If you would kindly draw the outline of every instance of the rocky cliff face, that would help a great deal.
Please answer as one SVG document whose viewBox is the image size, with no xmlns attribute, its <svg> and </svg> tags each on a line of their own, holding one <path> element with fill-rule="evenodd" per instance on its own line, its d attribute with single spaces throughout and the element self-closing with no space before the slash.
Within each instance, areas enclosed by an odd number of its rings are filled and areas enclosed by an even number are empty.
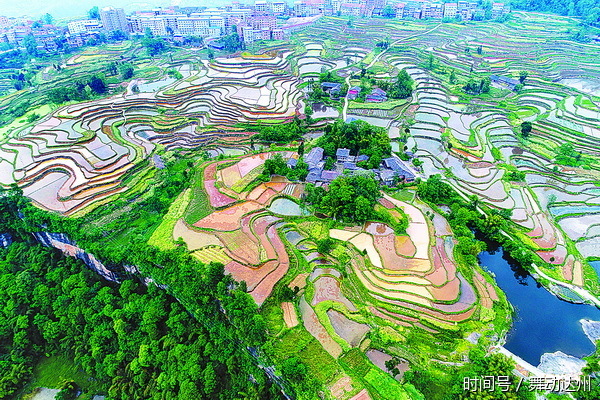
<svg viewBox="0 0 600 400">
<path fill-rule="evenodd" d="M 594 321 L 587 319 L 583 319 L 579 321 L 581 322 L 585 335 L 595 344 L 600 338 L 600 321 Z"/>
<path fill-rule="evenodd" d="M 544 372 L 551 375 L 564 375 L 577 376 L 581 375 L 582 368 L 586 365 L 585 361 L 558 351 L 553 353 L 544 353 L 541 358 L 538 368 Z"/>
<path fill-rule="evenodd" d="M 37 232 L 32 235 L 43 245 L 61 250 L 64 254 L 75 257 L 83 261 L 87 267 L 94 271 L 109 281 L 119 282 L 120 280 L 117 274 L 110 270 L 93 255 L 86 252 L 75 244 L 72 240 L 62 233 Z"/>
</svg>

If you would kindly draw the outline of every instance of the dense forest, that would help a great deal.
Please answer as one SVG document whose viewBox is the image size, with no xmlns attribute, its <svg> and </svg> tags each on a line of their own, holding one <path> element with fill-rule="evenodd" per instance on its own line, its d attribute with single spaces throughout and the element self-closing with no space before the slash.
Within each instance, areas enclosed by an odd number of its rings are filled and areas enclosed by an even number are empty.
<svg viewBox="0 0 600 400">
<path fill-rule="evenodd" d="M 124 249 L 130 260 L 138 261 L 140 269 L 153 265 L 155 282 L 145 286 L 134 276 L 119 285 L 105 281 L 89 270 L 78 260 L 64 256 L 57 251 L 42 247 L 35 242 L 31 233 L 57 223 L 53 216 L 32 206 L 17 188 L 0 193 L 0 232 L 11 234 L 13 244 L 0 251 L 0 398 L 13 398 L 31 376 L 33 366 L 45 355 L 69 356 L 85 373 L 95 378 L 109 399 L 247 399 L 282 398 L 281 390 L 271 382 L 258 366 L 261 352 L 247 350 L 265 343 L 265 326 L 251 297 L 224 272 L 221 264 L 204 265 L 191 258 L 183 248 L 170 252 L 162 252 L 145 245 Z M 154 207 L 160 209 L 160 200 Z M 69 385 L 66 391 L 73 392 Z"/>
<path fill-rule="evenodd" d="M 518 0 L 514 0 L 510 2 L 514 8 L 527 11 L 549 12 L 569 16 L 576 16 L 583 17 L 586 22 L 595 25 L 600 25 L 600 0 Z"/>
</svg>

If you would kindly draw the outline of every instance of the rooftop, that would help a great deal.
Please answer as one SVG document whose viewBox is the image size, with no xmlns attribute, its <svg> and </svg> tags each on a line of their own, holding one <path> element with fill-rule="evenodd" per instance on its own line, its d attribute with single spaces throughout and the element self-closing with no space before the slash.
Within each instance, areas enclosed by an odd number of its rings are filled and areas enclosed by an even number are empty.
<svg viewBox="0 0 600 400">
<path fill-rule="evenodd" d="M 342 148 L 338 148 L 336 152 L 336 157 L 348 157 L 350 154 L 350 150 L 348 149 Z"/>
</svg>

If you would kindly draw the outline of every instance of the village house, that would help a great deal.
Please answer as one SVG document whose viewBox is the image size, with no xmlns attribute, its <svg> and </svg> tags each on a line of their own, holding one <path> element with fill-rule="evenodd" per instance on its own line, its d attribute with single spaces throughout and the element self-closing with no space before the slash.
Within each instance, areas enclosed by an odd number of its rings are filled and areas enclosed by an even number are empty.
<svg viewBox="0 0 600 400">
<path fill-rule="evenodd" d="M 350 149 L 340 148 L 336 150 L 336 158 L 338 162 L 343 163 L 349 161 L 354 161 L 354 157 L 350 156 Z"/>
<path fill-rule="evenodd" d="M 383 102 L 387 101 L 387 93 L 381 89 L 379 88 L 375 88 L 367 95 L 365 100 L 368 102 Z"/>
<path fill-rule="evenodd" d="M 357 86 L 354 86 L 349 89 L 347 93 L 347 96 L 349 100 L 355 100 L 358 96 L 361 90 L 361 88 Z"/>
<path fill-rule="evenodd" d="M 331 96 L 337 96 L 341 90 L 343 84 L 331 82 L 324 82 L 320 85 L 323 91 Z"/>
<path fill-rule="evenodd" d="M 394 157 L 390 157 L 383 160 L 383 164 L 388 170 L 392 170 L 395 176 L 398 176 L 398 178 L 407 182 L 413 182 L 415 179 L 415 175 L 407 165 L 403 161 L 398 158 Z"/>
<path fill-rule="evenodd" d="M 491 75 L 490 78 L 492 84 L 496 87 L 514 90 L 519 83 L 520 85 L 520 81 L 515 79 L 504 77 L 503 76 Z"/>
</svg>

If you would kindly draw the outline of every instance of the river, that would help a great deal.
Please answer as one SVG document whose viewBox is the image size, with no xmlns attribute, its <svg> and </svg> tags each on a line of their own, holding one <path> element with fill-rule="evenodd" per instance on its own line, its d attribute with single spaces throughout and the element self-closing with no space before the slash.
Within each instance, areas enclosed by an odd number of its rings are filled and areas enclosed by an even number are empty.
<svg viewBox="0 0 600 400">
<path fill-rule="evenodd" d="M 496 282 L 506 295 L 516 311 L 512 328 L 507 337 L 507 341 L 504 347 L 518 356 L 535 366 L 540 363 L 540 356 L 544 353 L 559 351 L 580 358 L 594 352 L 594 345 L 586 336 L 579 321 L 584 318 L 600 322 L 600 311 L 594 306 L 570 303 L 559 299 L 538 284 L 525 270 L 509 263 L 503 256 L 504 251 L 500 248 L 494 252 L 482 252 L 479 257 L 480 262 L 483 267 L 496 275 Z"/>
</svg>

